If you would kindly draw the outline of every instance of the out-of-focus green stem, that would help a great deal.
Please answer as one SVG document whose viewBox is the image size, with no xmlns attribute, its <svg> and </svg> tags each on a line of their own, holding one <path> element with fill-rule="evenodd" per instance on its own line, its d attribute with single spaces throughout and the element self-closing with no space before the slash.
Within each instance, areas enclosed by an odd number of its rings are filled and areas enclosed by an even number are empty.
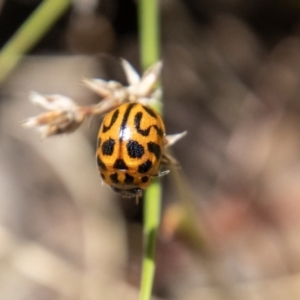
<svg viewBox="0 0 300 300">
<path fill-rule="evenodd" d="M 140 300 L 149 300 L 151 297 L 155 272 L 155 252 L 156 236 L 160 221 L 160 216 L 162 192 L 161 186 L 158 180 L 154 180 L 150 187 L 146 190 L 144 201 L 144 228 L 143 232 L 144 242 L 144 248 L 142 268 L 141 288 L 140 293 Z M 160 26 L 159 21 L 159 13 L 158 0 L 139 0 L 139 30 L 141 63 L 144 70 L 145 70 L 160 59 L 160 43 L 159 30 Z"/>
<path fill-rule="evenodd" d="M 144 240 L 144 249 L 142 269 L 141 287 L 140 294 L 140 300 L 147 300 L 151 299 L 154 278 L 155 272 L 155 248 L 157 231 L 159 226 L 161 205 L 161 201 L 162 193 L 161 185 L 156 179 L 148 189 L 145 195 L 144 204 L 144 228 L 143 232 Z"/>
<path fill-rule="evenodd" d="M 160 33 L 159 11 L 158 0 L 139 0 L 139 29 L 140 49 L 141 63 L 144 70 L 145 70 L 155 63 L 160 59 L 160 38 L 159 31 Z"/>
<path fill-rule="evenodd" d="M 28 52 L 43 36 L 67 9 L 72 2 L 72 0 L 44 0 L 39 6 L 5 45 L 0 52 L 0 84 L 5 79 L 22 58 L 24 54 Z"/>
</svg>

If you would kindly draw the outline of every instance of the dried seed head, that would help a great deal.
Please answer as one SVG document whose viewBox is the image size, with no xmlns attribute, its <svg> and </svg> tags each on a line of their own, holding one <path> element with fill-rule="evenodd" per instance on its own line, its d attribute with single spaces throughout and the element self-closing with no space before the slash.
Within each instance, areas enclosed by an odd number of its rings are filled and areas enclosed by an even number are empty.
<svg viewBox="0 0 300 300">
<path fill-rule="evenodd" d="M 142 97 L 151 97 L 152 93 L 153 93 L 162 69 L 162 63 L 158 62 L 147 70 L 143 75 L 139 83 L 137 84 L 135 92 L 136 95 Z"/>
<path fill-rule="evenodd" d="M 175 144 L 176 142 L 187 134 L 187 131 L 185 131 L 183 132 L 178 134 L 168 135 L 164 138 L 166 138 L 166 144 L 165 146 L 166 148 L 171 146 Z"/>
<path fill-rule="evenodd" d="M 42 138 L 57 134 L 71 132 L 78 128 L 78 127 L 83 121 L 85 117 L 86 113 L 69 98 L 59 95 L 44 96 L 34 92 L 30 94 L 30 98 L 31 102 L 35 104 L 40 106 L 49 111 L 41 114 L 37 116 L 29 118 L 22 123 L 23 127 L 34 127 L 38 129 L 41 133 Z"/>
<path fill-rule="evenodd" d="M 120 104 L 127 102 L 140 102 L 140 98 L 149 99 L 148 102 L 154 99 L 158 95 L 152 94 L 155 90 L 156 84 L 160 75 L 162 64 L 163 63 L 159 62 L 147 70 L 141 78 L 139 75 L 129 63 L 127 60 L 121 59 L 122 65 L 129 84 L 128 86 L 122 86 L 119 82 L 113 81 L 105 81 L 101 79 L 84 79 L 83 82 L 86 86 L 95 92 L 103 98 L 112 98 Z"/>
<path fill-rule="evenodd" d="M 148 69 L 141 78 L 131 65 L 127 61 L 122 59 L 121 62 L 125 72 L 129 85 L 124 87 L 120 82 L 112 81 L 107 81 L 100 79 L 84 79 L 83 82 L 87 87 L 98 94 L 102 99 L 97 105 L 79 107 L 71 98 L 60 95 L 41 95 L 34 92 L 30 94 L 30 101 L 48 111 L 35 117 L 30 118 L 24 121 L 23 127 L 35 127 L 40 131 L 43 137 L 64 133 L 73 132 L 83 122 L 86 116 L 103 114 L 126 102 L 139 102 L 145 104 L 150 104 L 156 101 L 159 91 L 155 90 L 157 81 L 159 77 L 162 65 L 161 61 Z"/>
</svg>

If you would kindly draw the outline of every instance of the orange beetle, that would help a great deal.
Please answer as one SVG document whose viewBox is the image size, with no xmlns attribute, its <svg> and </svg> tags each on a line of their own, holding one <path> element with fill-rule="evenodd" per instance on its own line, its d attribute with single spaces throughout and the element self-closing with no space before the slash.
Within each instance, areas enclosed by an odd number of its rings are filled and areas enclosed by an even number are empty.
<svg viewBox="0 0 300 300">
<path fill-rule="evenodd" d="M 163 175 L 167 172 L 159 173 L 159 169 L 164 152 L 165 143 L 165 127 L 162 118 L 155 110 L 148 106 L 137 103 L 125 103 L 108 113 L 104 118 L 99 130 L 97 148 L 97 162 L 101 177 L 105 183 L 112 187 L 112 189 L 125 195 L 134 195 L 141 194 L 143 190 L 147 188 L 151 182 L 151 177 Z"/>
</svg>

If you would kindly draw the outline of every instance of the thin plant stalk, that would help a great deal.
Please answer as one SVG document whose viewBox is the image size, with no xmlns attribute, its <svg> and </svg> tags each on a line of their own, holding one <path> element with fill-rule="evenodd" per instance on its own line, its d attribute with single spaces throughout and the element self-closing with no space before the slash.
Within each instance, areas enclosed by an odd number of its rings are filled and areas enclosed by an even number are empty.
<svg viewBox="0 0 300 300">
<path fill-rule="evenodd" d="M 8 42 L 4 46 L 0 52 L 0 84 L 17 65 L 24 55 L 38 43 L 38 42 L 53 25 L 58 20 L 71 4 L 73 0 L 44 0 L 23 24 Z"/>
<path fill-rule="evenodd" d="M 157 231 L 159 226 L 162 194 L 162 189 L 158 180 L 154 180 L 150 187 L 146 190 L 144 201 L 144 217 L 143 234 L 144 248 L 142 266 L 142 273 L 140 293 L 140 300 L 149 300 L 151 297 L 153 286 L 155 271 L 155 248 Z M 141 64 L 144 70 L 155 63 L 160 60 L 160 43 L 159 30 L 160 26 L 159 21 L 159 9 L 157 0 L 139 0 L 139 9 L 138 13 L 139 23 L 139 31 Z"/>
<path fill-rule="evenodd" d="M 160 39 L 159 35 L 160 29 L 158 0 L 139 0 L 139 9 L 138 13 L 139 21 L 139 29 L 140 51 L 140 58 L 142 66 L 144 71 L 159 60 L 160 60 Z"/>
</svg>

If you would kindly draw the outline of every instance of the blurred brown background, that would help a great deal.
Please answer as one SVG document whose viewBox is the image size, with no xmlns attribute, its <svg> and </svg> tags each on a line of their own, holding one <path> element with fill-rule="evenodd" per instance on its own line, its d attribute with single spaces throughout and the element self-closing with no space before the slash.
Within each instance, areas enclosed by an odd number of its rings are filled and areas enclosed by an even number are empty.
<svg viewBox="0 0 300 300">
<path fill-rule="evenodd" d="M 266 0 L 212 0 L 162 0 L 161 5 L 164 111 L 167 132 L 171 134 L 187 130 L 189 134 L 172 149 L 182 168 L 173 173 L 183 176 L 176 182 L 172 174 L 163 179 L 164 193 L 162 224 L 157 250 L 157 269 L 153 299 L 294 299 L 300 299 L 300 100 L 300 1 Z M 71 97 L 79 104 L 95 103 L 100 100 L 79 82 L 85 76 L 125 81 L 117 57 L 128 59 L 139 71 L 136 2 L 128 0 L 76 0 L 72 7 L 1 86 L 0 121 L 0 299 L 10 300 L 137 299 L 140 281 L 142 240 L 142 202 L 136 206 L 134 200 L 122 199 L 101 183 L 95 163 L 95 142 L 100 119 L 95 118 L 85 123 L 76 133 L 41 141 L 35 131 L 23 129 L 20 124 L 23 119 L 41 112 L 28 102 L 28 93 L 33 90 L 43 94 L 59 93 Z M 2 0 L 0 4 L 0 46 L 4 44 L 40 2 L 35 0 Z M 184 228 L 182 216 L 190 212 L 196 221 L 197 230 Z"/>
</svg>

